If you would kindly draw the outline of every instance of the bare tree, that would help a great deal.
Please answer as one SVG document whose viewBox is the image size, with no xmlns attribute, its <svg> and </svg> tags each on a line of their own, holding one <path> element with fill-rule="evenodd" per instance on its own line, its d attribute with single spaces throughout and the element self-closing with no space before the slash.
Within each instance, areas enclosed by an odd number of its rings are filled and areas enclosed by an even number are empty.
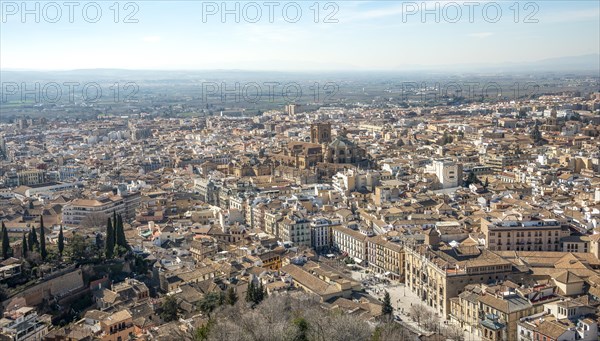
<svg viewBox="0 0 600 341">
<path fill-rule="evenodd" d="M 455 341 L 464 341 L 464 333 L 462 329 L 457 325 L 446 325 L 443 331 L 443 335 L 448 339 Z"/>
<path fill-rule="evenodd" d="M 425 315 L 426 317 L 426 312 L 421 305 L 412 305 L 410 309 L 410 316 L 413 321 L 417 322 L 420 327 L 423 322 Z"/>
<path fill-rule="evenodd" d="M 208 340 L 271 341 L 291 341 L 296 340 L 299 330 L 298 324 L 294 321 L 303 321 L 304 331 L 309 340 L 320 341 L 360 341 L 370 339 L 372 332 L 372 327 L 359 317 L 335 311 L 324 310 L 319 303 L 307 297 L 299 299 L 288 295 L 273 295 L 262 301 L 254 310 L 243 304 L 239 304 L 216 309 L 212 315 L 215 322 L 210 331 Z"/>
<path fill-rule="evenodd" d="M 103 213 L 98 212 L 94 212 L 87 215 L 81 220 L 80 225 L 81 227 L 90 228 L 100 228 L 106 226 L 108 216 Z"/>
<path fill-rule="evenodd" d="M 422 325 L 428 330 L 436 332 L 439 332 L 441 328 L 440 327 L 440 319 L 436 316 L 432 314 L 427 314 L 427 315 L 423 317 L 423 321 Z"/>
<path fill-rule="evenodd" d="M 372 339 L 375 341 L 386 341 L 409 340 L 414 340 L 418 339 L 416 334 L 411 334 L 411 332 L 397 323 L 385 323 L 378 326 L 376 330 Z"/>
</svg>

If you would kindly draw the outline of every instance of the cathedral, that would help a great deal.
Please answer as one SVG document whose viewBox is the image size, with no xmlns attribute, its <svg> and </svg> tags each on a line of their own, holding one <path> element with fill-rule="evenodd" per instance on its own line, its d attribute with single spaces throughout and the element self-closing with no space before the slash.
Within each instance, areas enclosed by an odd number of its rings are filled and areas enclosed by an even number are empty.
<svg viewBox="0 0 600 341">
<path fill-rule="evenodd" d="M 360 147 L 346 136 L 348 134 L 344 128 L 332 141 L 331 134 L 331 123 L 316 123 L 311 125 L 311 142 L 321 144 L 323 151 L 323 163 L 361 165 L 368 163 L 366 155 L 366 150 Z"/>
</svg>

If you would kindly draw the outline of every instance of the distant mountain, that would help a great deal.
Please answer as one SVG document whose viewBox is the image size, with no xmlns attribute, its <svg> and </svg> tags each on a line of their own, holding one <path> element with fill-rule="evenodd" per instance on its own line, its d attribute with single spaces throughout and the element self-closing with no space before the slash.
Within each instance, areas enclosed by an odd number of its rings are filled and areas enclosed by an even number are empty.
<svg viewBox="0 0 600 341">
<path fill-rule="evenodd" d="M 229 79 L 244 80 L 262 78 L 268 78 L 272 80 L 285 79 L 291 76 L 295 79 L 309 78 L 317 75 L 322 76 L 332 75 L 339 76 L 361 76 L 372 77 L 376 75 L 431 73 L 432 74 L 468 74 L 479 73 L 498 74 L 558 72 L 562 73 L 579 72 L 600 74 L 600 54 L 590 54 L 586 55 L 550 58 L 532 62 L 482 63 L 438 65 L 433 66 L 427 65 L 403 64 L 394 69 L 388 70 L 364 69 L 339 65 L 335 66 L 326 64 L 316 65 L 314 70 L 302 71 L 295 70 L 293 66 L 289 65 L 289 71 L 277 69 L 269 71 L 234 69 L 178 70 L 140 70 L 118 69 L 85 69 L 56 71 L 4 69 L 0 69 L 0 75 L 3 81 L 38 81 L 42 80 L 61 81 L 94 80 L 100 82 L 131 81 L 146 80 L 150 81 L 161 80 L 185 80 L 196 81 L 202 79 L 206 80 Z M 279 65 L 275 60 L 271 65 Z"/>
<path fill-rule="evenodd" d="M 496 73 L 527 72 L 585 72 L 589 71 L 596 72 L 600 72 L 600 54 L 589 54 L 586 55 L 551 58 L 530 62 L 510 62 L 494 64 L 490 63 L 477 63 L 428 66 L 424 65 L 402 65 L 398 66 L 398 70 L 424 70 L 435 71 L 458 72 L 492 72 Z"/>
</svg>

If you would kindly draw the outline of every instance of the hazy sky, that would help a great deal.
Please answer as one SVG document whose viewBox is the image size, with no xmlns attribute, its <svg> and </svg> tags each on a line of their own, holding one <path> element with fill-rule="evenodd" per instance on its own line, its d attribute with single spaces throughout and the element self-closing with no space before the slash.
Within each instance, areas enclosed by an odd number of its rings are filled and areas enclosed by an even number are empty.
<svg viewBox="0 0 600 341">
<path fill-rule="evenodd" d="M 29 1 L 26 8 L 36 12 L 34 5 L 38 4 L 40 23 L 36 23 L 35 13 L 23 16 L 22 1 L 0 1 L 0 67 L 4 69 L 67 69 L 90 68 L 167 69 L 204 69 L 319 70 L 402 69 L 416 65 L 429 66 L 438 65 L 513 62 L 525 62 L 557 57 L 600 53 L 600 1 L 539 1 L 535 2 L 447 1 L 318 1 L 319 12 L 317 17 L 315 1 L 285 1 L 227 2 L 227 9 L 239 8 L 239 23 L 233 13 L 222 18 L 223 2 L 179 1 L 143 1 L 119 2 L 118 16 L 113 1 L 74 1 L 78 6 L 63 5 L 68 0 L 52 2 Z M 433 11 L 422 18 L 424 8 Z M 137 12 L 128 19 L 133 23 L 124 23 L 131 12 Z M 102 10 L 102 15 L 96 16 L 96 6 Z M 263 15 L 257 19 L 257 7 Z M 297 6 L 302 10 L 301 15 L 297 15 Z"/>
</svg>

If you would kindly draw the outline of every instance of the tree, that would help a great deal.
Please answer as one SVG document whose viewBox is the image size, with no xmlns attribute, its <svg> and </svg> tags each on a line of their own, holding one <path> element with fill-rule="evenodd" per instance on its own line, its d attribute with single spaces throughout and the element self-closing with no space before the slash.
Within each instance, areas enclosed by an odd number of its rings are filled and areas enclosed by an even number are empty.
<svg viewBox="0 0 600 341">
<path fill-rule="evenodd" d="M 80 225 L 81 227 L 90 228 L 101 228 L 105 222 L 106 220 L 106 215 L 105 213 L 97 212 L 93 212 L 95 213 L 90 213 L 88 214 L 81 220 Z"/>
<path fill-rule="evenodd" d="M 62 256 L 64 248 L 64 243 L 63 228 L 61 224 L 58 237 L 58 250 L 60 255 Z"/>
<path fill-rule="evenodd" d="M 422 319 L 426 316 L 426 312 L 420 304 L 413 304 L 410 309 L 410 316 L 413 321 L 417 322 L 420 327 L 421 325 Z"/>
<path fill-rule="evenodd" d="M 484 187 L 487 189 L 489 185 L 489 177 L 487 177 L 485 178 Z"/>
<path fill-rule="evenodd" d="M 116 239 L 117 221 L 117 217 L 116 212 L 117 211 L 113 210 L 113 217 L 112 221 L 113 225 L 113 245 L 116 245 Z"/>
<path fill-rule="evenodd" d="M 90 259 L 92 255 L 90 254 L 89 250 L 89 246 L 87 242 L 83 236 L 78 234 L 74 233 L 69 243 L 68 253 L 73 261 L 78 262 L 84 261 Z"/>
<path fill-rule="evenodd" d="M 40 217 L 40 253 L 43 261 L 44 260 L 45 260 L 47 256 L 46 244 L 45 237 L 45 231 L 43 221 L 43 217 Z"/>
<path fill-rule="evenodd" d="M 25 259 L 27 258 L 28 248 L 27 242 L 27 238 L 25 233 L 23 233 L 22 242 L 22 258 Z"/>
<path fill-rule="evenodd" d="M 480 180 L 474 172 L 469 172 L 467 178 L 464 183 L 466 187 L 468 187 L 472 184 L 481 184 L 481 182 Z"/>
<path fill-rule="evenodd" d="M 443 331 L 443 333 L 446 337 L 448 339 L 454 341 L 464 341 L 464 334 L 462 330 L 459 326 L 455 325 L 447 325 Z"/>
<path fill-rule="evenodd" d="M 409 331 L 397 323 L 391 322 L 393 323 L 385 323 L 378 326 L 375 330 L 371 339 L 371 341 L 380 341 L 403 340 L 408 340 L 412 339 Z"/>
<path fill-rule="evenodd" d="M 199 303 L 199 307 L 201 311 L 210 317 L 210 315 L 217 307 L 221 305 L 222 301 L 222 293 L 211 292 L 207 294 L 203 297 L 203 298 Z"/>
<path fill-rule="evenodd" d="M 255 288 L 254 299 L 254 303 L 258 305 L 259 303 L 263 301 L 266 295 L 266 289 L 263 287 L 262 282 L 259 281 L 259 285 L 256 287 Z"/>
<path fill-rule="evenodd" d="M 37 249 L 39 248 L 39 244 L 36 231 L 34 227 L 32 227 L 30 232 L 28 236 L 29 240 L 28 241 L 29 251 L 34 251 L 34 248 Z"/>
<path fill-rule="evenodd" d="M 246 295 L 246 299 L 245 297 L 246 302 L 254 302 L 254 292 L 255 294 L 254 282 L 251 280 L 250 280 L 247 288 Z"/>
<path fill-rule="evenodd" d="M 444 131 L 443 137 L 442 138 L 439 143 L 439 144 L 443 146 L 445 145 L 453 142 L 453 137 L 449 135 L 447 131 Z"/>
<path fill-rule="evenodd" d="M 114 246 L 114 240 L 115 242 L 113 226 L 110 216 L 107 220 L 106 233 L 105 253 L 106 259 L 111 259 L 113 258 Z"/>
<path fill-rule="evenodd" d="M 162 311 L 161 311 L 160 315 L 162 319 L 166 322 L 175 321 L 178 317 L 178 305 L 175 297 L 171 295 L 170 295 L 166 297 L 161 306 Z"/>
<path fill-rule="evenodd" d="M 393 313 L 393 308 L 391 304 L 391 299 L 390 295 L 388 291 L 385 291 L 383 302 L 382 312 L 383 316 L 389 319 Z"/>
<path fill-rule="evenodd" d="M 293 323 L 296 328 L 296 334 L 294 338 L 292 339 L 295 341 L 308 341 L 309 339 L 308 337 L 309 325 L 306 319 L 302 317 L 299 317 L 295 319 L 294 318 Z"/>
<path fill-rule="evenodd" d="M 231 285 L 227 290 L 225 298 L 225 302 L 230 305 L 233 306 L 238 301 L 238 297 L 235 291 L 235 290 Z"/>
<path fill-rule="evenodd" d="M 10 257 L 11 253 L 10 246 L 10 242 L 7 229 L 4 222 L 1 223 L 2 227 L 1 231 L 2 235 L 2 255 L 3 259 L 6 259 Z"/>
<path fill-rule="evenodd" d="M 134 257 L 134 261 L 132 269 L 135 272 L 142 275 L 146 274 L 148 271 L 148 264 L 146 260 L 141 256 L 139 255 L 135 255 Z"/>
<path fill-rule="evenodd" d="M 117 221 L 116 221 L 114 233 L 115 233 L 115 247 L 118 252 L 117 253 L 118 256 L 121 256 L 126 252 L 130 250 L 130 248 L 128 244 L 125 236 L 124 231 L 123 221 L 121 215 L 119 215 L 121 214 L 117 215 Z"/>
<path fill-rule="evenodd" d="M 211 328 L 214 324 L 214 320 L 210 319 L 207 323 L 196 329 L 193 339 L 195 341 L 203 341 L 208 339 Z"/>
<path fill-rule="evenodd" d="M 253 303 L 253 305 L 257 305 L 267 297 L 267 292 L 260 281 L 258 285 L 255 285 L 253 281 L 251 280 L 248 285 L 247 291 L 246 294 L 246 301 L 249 302 Z"/>
<path fill-rule="evenodd" d="M 440 332 L 440 328 L 441 326 L 439 318 L 432 314 L 428 314 L 423 317 L 422 321 L 423 321 L 422 325 L 427 329 L 431 331 L 438 332 Z"/>
</svg>

